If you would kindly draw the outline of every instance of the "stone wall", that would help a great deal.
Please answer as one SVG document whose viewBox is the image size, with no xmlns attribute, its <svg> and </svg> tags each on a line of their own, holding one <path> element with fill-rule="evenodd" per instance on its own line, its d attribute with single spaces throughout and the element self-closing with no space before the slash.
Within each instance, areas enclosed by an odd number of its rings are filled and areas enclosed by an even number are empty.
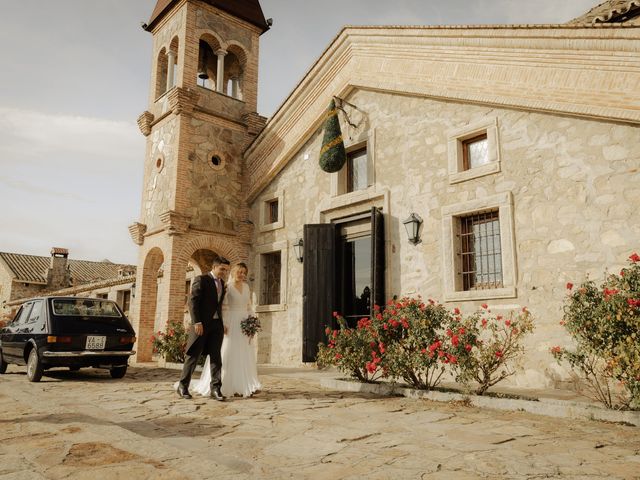
<svg viewBox="0 0 640 480">
<path fill-rule="evenodd" d="M 536 331 L 527 345 L 525 371 L 514 382 L 531 386 L 550 385 L 560 373 L 547 349 L 568 340 L 559 324 L 566 283 L 602 277 L 604 268 L 617 272 L 631 252 L 640 246 L 640 226 L 635 217 L 640 198 L 637 187 L 639 180 L 640 127 L 548 114 L 357 90 L 348 100 L 367 115 L 368 137 L 376 143 L 367 147 L 374 155 L 375 185 L 362 193 L 332 197 L 332 175 L 322 172 L 317 165 L 321 136 L 317 131 L 252 204 L 252 219 L 257 222 L 263 201 L 277 190 L 284 190 L 284 228 L 265 233 L 256 232 L 254 247 L 279 241 L 292 245 L 301 235 L 304 224 L 325 221 L 341 212 L 365 211 L 372 203 L 381 202 L 385 207 L 387 245 L 387 296 L 408 294 L 444 300 L 445 296 L 444 273 L 450 266 L 444 256 L 447 239 L 443 237 L 443 207 L 509 193 L 512 199 L 515 248 L 515 296 L 500 299 L 488 297 L 447 303 L 469 313 L 486 301 L 495 312 L 528 307 L 535 317 Z M 290 247 L 286 310 L 262 314 L 266 328 L 260 339 L 260 361 L 289 364 L 301 362 L 301 325 L 302 265 L 297 262 Z M 448 143 L 452 132 L 480 122 L 497 122 L 500 171 L 457 183 L 450 184 Z M 402 220 L 414 211 L 424 219 L 421 244 L 409 245 Z M 350 132 L 343 122 L 343 133 L 348 139 Z"/>
</svg>

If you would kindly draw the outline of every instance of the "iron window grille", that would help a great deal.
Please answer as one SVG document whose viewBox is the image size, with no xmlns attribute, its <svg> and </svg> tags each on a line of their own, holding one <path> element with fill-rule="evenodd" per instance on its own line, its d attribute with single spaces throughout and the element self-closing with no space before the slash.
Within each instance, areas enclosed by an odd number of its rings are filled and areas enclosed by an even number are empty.
<svg viewBox="0 0 640 480">
<path fill-rule="evenodd" d="M 281 252 L 274 252 L 266 254 L 262 254 L 261 298 L 261 305 L 276 305 L 280 304 L 280 293 L 281 263 Z"/>
<path fill-rule="evenodd" d="M 460 246 L 462 286 L 464 291 L 502 288 L 503 282 L 499 211 L 489 211 L 460 218 Z"/>
</svg>

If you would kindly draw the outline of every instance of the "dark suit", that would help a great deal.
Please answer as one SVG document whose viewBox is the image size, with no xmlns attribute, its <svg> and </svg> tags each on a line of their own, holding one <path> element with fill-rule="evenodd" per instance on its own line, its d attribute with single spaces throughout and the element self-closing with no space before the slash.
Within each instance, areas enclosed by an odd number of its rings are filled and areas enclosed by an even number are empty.
<svg viewBox="0 0 640 480">
<path fill-rule="evenodd" d="M 191 322 L 187 344 L 186 355 L 180 382 L 187 390 L 198 360 L 202 354 L 210 356 L 211 382 L 211 392 L 221 387 L 221 347 L 224 335 L 224 330 L 222 318 L 222 302 L 226 292 L 225 283 L 221 279 L 221 287 L 222 291 L 219 298 L 214 278 L 210 273 L 195 278 L 192 285 L 189 304 Z M 195 333 L 194 324 L 201 323 L 203 327 L 203 335 L 199 336 Z"/>
</svg>

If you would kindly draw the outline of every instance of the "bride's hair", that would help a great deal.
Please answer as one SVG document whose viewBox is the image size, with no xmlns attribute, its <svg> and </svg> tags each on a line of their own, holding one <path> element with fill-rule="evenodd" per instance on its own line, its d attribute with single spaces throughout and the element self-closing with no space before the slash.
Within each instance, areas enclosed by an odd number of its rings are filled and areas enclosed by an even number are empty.
<svg viewBox="0 0 640 480">
<path fill-rule="evenodd" d="M 247 265 L 243 262 L 238 262 L 232 266 L 230 273 L 232 275 L 235 275 L 235 272 L 240 269 L 244 269 L 247 274 L 248 274 L 248 269 Z M 234 278 L 233 276 L 231 277 Z"/>
</svg>

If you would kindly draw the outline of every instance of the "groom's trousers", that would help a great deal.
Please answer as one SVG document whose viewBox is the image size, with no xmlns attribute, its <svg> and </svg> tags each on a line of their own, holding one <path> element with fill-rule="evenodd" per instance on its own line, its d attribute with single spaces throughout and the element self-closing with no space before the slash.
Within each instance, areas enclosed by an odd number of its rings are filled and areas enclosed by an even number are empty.
<svg viewBox="0 0 640 480">
<path fill-rule="evenodd" d="M 221 353 L 221 349 L 224 333 L 222 326 L 222 322 L 220 322 L 220 329 L 215 327 L 210 331 L 199 337 L 186 352 L 186 358 L 183 367 L 180 382 L 184 387 L 188 389 L 192 376 L 201 355 L 209 355 L 210 359 L 211 387 L 212 392 L 221 387 L 221 370 L 222 364 Z"/>
</svg>

